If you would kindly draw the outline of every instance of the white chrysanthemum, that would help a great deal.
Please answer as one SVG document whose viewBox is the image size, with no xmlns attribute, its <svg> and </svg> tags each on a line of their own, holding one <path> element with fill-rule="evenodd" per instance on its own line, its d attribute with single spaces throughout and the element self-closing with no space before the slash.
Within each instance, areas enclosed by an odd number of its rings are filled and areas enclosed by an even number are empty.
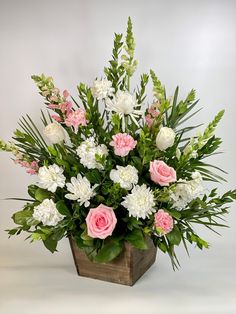
<svg viewBox="0 0 236 314">
<path fill-rule="evenodd" d="M 83 177 L 79 174 L 78 173 L 77 178 L 73 177 L 71 179 L 71 183 L 67 183 L 66 185 L 67 189 L 70 193 L 65 195 L 65 198 L 72 200 L 76 200 L 78 201 L 80 205 L 85 205 L 83 206 L 88 207 L 90 204 L 89 200 L 96 194 L 94 190 L 98 185 L 99 184 L 95 184 L 92 188 L 89 181 L 86 177 Z"/>
<path fill-rule="evenodd" d="M 113 169 L 112 171 L 111 169 L 110 176 L 111 180 L 115 183 L 119 183 L 121 187 L 128 190 L 132 189 L 133 185 L 137 184 L 138 182 L 138 170 L 134 167 L 130 165 L 129 165 L 125 167 L 120 166 L 116 166 L 117 170 Z"/>
<path fill-rule="evenodd" d="M 82 164 L 89 169 L 95 169 L 95 168 L 99 169 L 103 169 L 103 167 L 100 163 L 96 161 L 96 155 L 103 156 L 107 156 L 108 152 L 107 148 L 104 144 L 98 145 L 96 143 L 94 137 L 89 137 L 89 138 L 82 142 L 80 146 L 77 149 L 77 154 L 80 158 L 80 160 L 81 164 Z"/>
<path fill-rule="evenodd" d="M 108 98 L 106 101 L 106 109 L 109 111 L 117 113 L 122 120 L 122 127 L 124 132 L 125 124 L 125 116 L 130 116 L 134 123 L 139 127 L 139 125 L 136 119 L 137 118 L 144 113 L 142 112 L 144 111 L 135 108 L 139 106 L 136 101 L 136 100 L 135 96 L 126 91 L 118 91 L 114 96 L 112 100 Z"/>
<path fill-rule="evenodd" d="M 152 191 L 144 184 L 141 186 L 136 185 L 132 190 L 131 193 L 124 197 L 124 201 L 121 203 L 129 212 L 129 216 L 132 216 L 138 218 L 142 218 L 144 219 L 153 212 L 155 212 L 154 206 L 155 206 L 154 196 Z"/>
<path fill-rule="evenodd" d="M 180 179 L 181 180 L 178 180 L 176 188 L 174 193 L 170 191 L 170 196 L 173 203 L 173 207 L 177 209 L 177 210 L 181 210 L 185 208 L 189 202 L 196 198 L 202 193 L 203 189 L 202 182 L 202 178 L 201 174 L 197 171 L 195 171 L 192 175 L 192 180 L 189 181 Z"/>
<path fill-rule="evenodd" d="M 113 89 L 112 84 L 109 80 L 105 79 L 100 79 L 102 80 L 95 80 L 93 86 L 91 87 L 92 95 L 99 100 L 105 99 L 109 96 L 112 96 L 114 91 L 114 87 Z"/>
<path fill-rule="evenodd" d="M 35 219 L 40 222 L 45 226 L 55 226 L 65 217 L 59 213 L 54 202 L 50 199 L 45 199 L 42 203 L 34 208 L 33 217 Z"/>
<path fill-rule="evenodd" d="M 39 180 L 38 185 L 40 187 L 49 191 L 54 192 L 56 191 L 57 187 L 59 187 L 63 188 L 65 184 L 65 177 L 63 174 L 63 169 L 58 166 L 55 164 L 53 164 L 48 167 L 44 166 L 39 168 L 38 175 Z"/>
</svg>

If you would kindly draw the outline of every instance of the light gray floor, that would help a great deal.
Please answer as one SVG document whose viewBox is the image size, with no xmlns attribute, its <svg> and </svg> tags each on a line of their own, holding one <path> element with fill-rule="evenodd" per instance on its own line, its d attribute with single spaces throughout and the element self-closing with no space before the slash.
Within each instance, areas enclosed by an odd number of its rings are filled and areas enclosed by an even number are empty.
<svg viewBox="0 0 236 314">
<path fill-rule="evenodd" d="M 234 243 L 235 233 L 233 229 L 222 231 L 228 240 L 232 236 L 232 244 L 223 237 L 216 238 L 212 236 L 215 242 L 211 250 L 204 252 L 192 251 L 190 261 L 180 249 L 179 255 L 182 261 L 182 269 L 174 273 L 169 264 L 168 257 L 160 253 L 156 263 L 132 288 L 79 277 L 76 274 L 68 242 L 63 240 L 59 246 L 60 252 L 53 255 L 45 250 L 40 243 L 30 245 L 21 238 L 7 240 L 7 235 L 1 230 L 0 235 L 0 314 L 43 314 L 98 313 L 108 314 L 129 313 L 141 314 L 145 313 L 154 314 L 189 314 L 193 313 L 236 314 L 236 294 L 235 247 Z M 7 228 L 10 222 L 6 220 L 1 222 L 1 227 Z"/>
</svg>

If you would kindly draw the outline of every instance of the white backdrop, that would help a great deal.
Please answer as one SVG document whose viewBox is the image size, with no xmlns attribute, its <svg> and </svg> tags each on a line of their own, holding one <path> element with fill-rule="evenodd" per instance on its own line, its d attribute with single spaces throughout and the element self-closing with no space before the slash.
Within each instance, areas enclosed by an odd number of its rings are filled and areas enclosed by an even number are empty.
<svg viewBox="0 0 236 314">
<path fill-rule="evenodd" d="M 197 91 L 203 109 L 193 122 L 209 122 L 222 107 L 226 109 L 225 116 L 216 133 L 223 138 L 222 150 L 226 153 L 215 159 L 215 163 L 229 172 L 228 182 L 219 187 L 222 192 L 235 186 L 235 159 L 236 153 L 235 128 L 236 30 L 236 1 L 126 1 L 90 1 L 70 0 L 54 1 L 0 0 L 0 138 L 9 140 L 21 115 L 27 113 L 39 122 L 39 111 L 43 106 L 43 101 L 37 91 L 29 75 L 43 73 L 53 76 L 58 87 L 62 89 L 66 88 L 76 96 L 76 85 L 81 81 L 91 85 L 93 78 L 101 76 L 103 67 L 110 58 L 114 32 L 124 32 L 128 15 L 132 17 L 137 46 L 136 55 L 139 61 L 138 74 L 153 68 L 166 86 L 168 94 L 172 95 L 176 85 L 180 85 L 183 97 L 193 86 Z M 11 215 L 22 204 L 15 202 L 0 201 L 0 314 L 11 314 L 20 309 L 22 314 L 43 313 L 47 314 L 80 313 L 143 313 L 147 311 L 151 313 L 236 313 L 235 295 L 236 291 L 235 250 L 236 226 L 235 205 L 227 219 L 230 229 L 221 230 L 222 238 L 203 230 L 201 234 L 211 243 L 211 250 L 202 252 L 191 250 L 191 261 L 180 248 L 179 253 L 183 268 L 178 272 L 172 272 L 167 256 L 159 255 L 158 262 L 132 289 L 86 279 L 77 278 L 67 240 L 61 241 L 58 254 L 52 255 L 43 248 L 41 244 L 29 244 L 23 241 L 24 237 L 8 240 L 4 230 L 12 226 Z M 23 169 L 14 165 L 7 154 L 1 153 L 0 158 L 0 198 L 17 196 L 26 197 L 27 185 L 34 179 L 26 174 Z"/>
</svg>

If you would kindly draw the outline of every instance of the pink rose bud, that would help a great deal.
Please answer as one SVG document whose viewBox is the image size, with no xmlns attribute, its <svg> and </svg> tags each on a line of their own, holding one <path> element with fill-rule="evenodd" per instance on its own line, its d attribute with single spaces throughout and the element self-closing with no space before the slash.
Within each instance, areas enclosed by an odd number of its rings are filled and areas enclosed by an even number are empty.
<svg viewBox="0 0 236 314">
<path fill-rule="evenodd" d="M 110 145 L 114 147 L 115 153 L 117 155 L 123 157 L 128 155 L 130 151 L 134 149 L 137 143 L 138 142 L 134 140 L 133 137 L 125 133 L 119 133 L 117 134 L 112 136 L 113 141 L 110 142 Z"/>
<path fill-rule="evenodd" d="M 176 170 L 175 172 L 174 168 L 170 167 L 164 162 L 160 160 L 155 160 L 151 162 L 150 163 L 150 169 L 149 169 L 151 177 L 151 180 L 158 184 L 162 186 L 168 186 L 170 185 L 168 184 L 176 181 Z"/>
<path fill-rule="evenodd" d="M 99 206 L 95 208 L 91 208 L 86 218 L 86 220 L 88 235 L 93 238 L 97 238 L 104 239 L 109 236 L 111 236 L 117 222 L 117 220 L 112 207 L 105 206 L 104 204 L 100 204 Z"/>
<path fill-rule="evenodd" d="M 161 209 L 156 212 L 154 216 L 155 221 L 154 224 L 158 232 L 162 235 L 164 235 L 172 231 L 173 227 L 173 219 L 168 213 Z"/>
</svg>

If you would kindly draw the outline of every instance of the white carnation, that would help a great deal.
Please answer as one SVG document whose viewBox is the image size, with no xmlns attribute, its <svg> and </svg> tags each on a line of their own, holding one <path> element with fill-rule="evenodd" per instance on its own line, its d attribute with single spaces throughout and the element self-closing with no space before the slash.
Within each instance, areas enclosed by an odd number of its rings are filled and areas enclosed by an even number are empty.
<svg viewBox="0 0 236 314">
<path fill-rule="evenodd" d="M 202 182 L 202 178 L 201 174 L 197 171 L 195 171 L 192 175 L 192 180 L 188 181 L 182 179 L 178 180 L 176 187 L 175 192 L 170 192 L 170 196 L 173 203 L 173 207 L 177 209 L 177 210 L 181 210 L 185 208 L 192 200 L 196 198 L 202 193 L 203 189 Z"/>
<path fill-rule="evenodd" d="M 65 195 L 65 198 L 72 200 L 76 200 L 78 201 L 80 205 L 85 205 L 83 206 L 88 207 L 90 204 L 89 200 L 96 194 L 93 190 L 99 185 L 97 184 L 92 187 L 91 187 L 90 183 L 86 177 L 83 177 L 79 174 L 78 173 L 77 178 L 73 177 L 71 179 L 71 183 L 67 183 L 66 185 L 67 189 L 70 193 Z"/>
<path fill-rule="evenodd" d="M 56 123 L 49 123 L 45 128 L 43 132 L 46 137 L 52 142 L 50 143 L 56 144 L 64 141 L 65 139 L 65 134 L 64 130 L 61 125 L 60 125 Z"/>
<path fill-rule="evenodd" d="M 78 156 L 80 157 L 80 161 L 82 165 L 83 165 L 89 169 L 93 169 L 97 168 L 98 169 L 103 169 L 103 167 L 100 163 L 96 161 L 96 155 L 103 156 L 107 156 L 108 152 L 107 148 L 104 144 L 98 145 L 96 143 L 94 137 L 89 137 L 89 138 L 82 142 L 76 151 Z"/>
<path fill-rule="evenodd" d="M 132 190 L 131 193 L 124 197 L 124 201 L 121 203 L 129 212 L 129 216 L 132 216 L 137 218 L 141 218 L 145 219 L 147 217 L 153 212 L 155 212 L 154 206 L 155 206 L 154 193 L 144 184 L 141 186 L 136 185 Z"/>
<path fill-rule="evenodd" d="M 103 79 L 99 80 L 95 80 L 93 86 L 91 87 L 92 95 L 99 100 L 101 100 L 107 98 L 108 96 L 112 96 L 113 92 L 114 92 L 114 88 L 112 87 L 112 83 L 106 79 Z"/>
<path fill-rule="evenodd" d="M 40 222 L 45 226 L 55 226 L 65 217 L 59 213 L 54 202 L 50 199 L 45 199 L 41 204 L 35 207 L 34 206 L 33 218 Z"/>
<path fill-rule="evenodd" d="M 134 167 L 130 165 L 129 165 L 125 167 L 120 166 L 116 166 L 117 170 L 113 169 L 112 171 L 111 169 L 110 176 L 111 180 L 115 183 L 119 183 L 121 187 L 125 189 L 130 190 L 132 189 L 133 185 L 138 183 L 138 170 Z"/>
<path fill-rule="evenodd" d="M 48 167 L 44 166 L 39 168 L 38 175 L 39 180 L 38 185 L 40 187 L 49 191 L 54 192 L 56 191 L 57 187 L 59 187 L 63 188 L 65 184 L 65 177 L 63 174 L 63 169 L 58 166 L 55 164 L 53 164 Z"/>
<path fill-rule="evenodd" d="M 141 105 L 137 104 L 135 95 L 133 95 L 126 91 L 118 91 L 115 96 L 111 99 L 106 99 L 106 109 L 109 111 L 117 113 L 122 120 L 122 127 L 124 132 L 125 124 L 125 116 L 129 115 L 133 122 L 139 127 L 139 125 L 137 119 L 139 116 L 143 114 L 143 111 L 139 109 L 136 108 L 140 106 Z"/>
<path fill-rule="evenodd" d="M 173 146 L 175 139 L 175 132 L 170 128 L 166 127 L 162 127 L 158 133 L 156 139 L 156 145 L 159 150 L 163 151 L 172 146 Z"/>
</svg>

